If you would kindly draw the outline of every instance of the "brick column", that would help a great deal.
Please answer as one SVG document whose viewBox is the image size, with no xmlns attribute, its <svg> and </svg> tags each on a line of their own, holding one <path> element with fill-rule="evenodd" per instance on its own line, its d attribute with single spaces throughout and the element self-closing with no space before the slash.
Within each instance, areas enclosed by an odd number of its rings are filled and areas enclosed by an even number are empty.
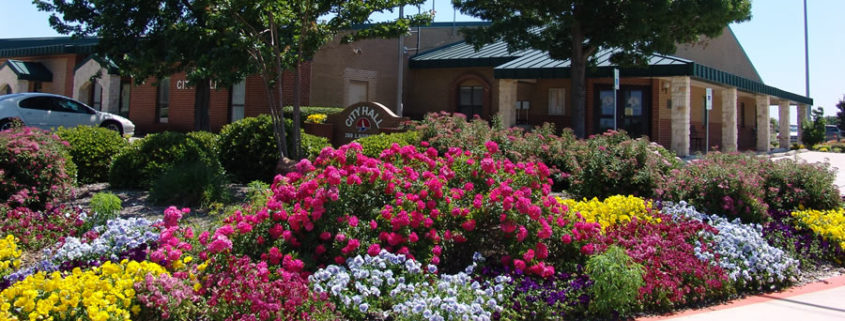
<svg viewBox="0 0 845 321">
<path fill-rule="evenodd" d="M 671 149 L 680 157 L 688 156 L 690 147 L 690 121 L 691 99 L 691 90 L 690 88 L 691 82 L 689 77 L 672 77 L 671 82 L 672 107 L 671 116 L 672 121 L 671 130 L 672 134 Z"/>
<path fill-rule="evenodd" d="M 789 133 L 790 102 L 786 100 L 781 100 L 779 104 L 779 133 L 778 139 L 780 148 L 790 148 Z"/>
<path fill-rule="evenodd" d="M 799 104 L 798 107 L 797 117 L 798 133 L 798 142 L 799 144 L 803 144 L 803 130 L 802 125 L 804 121 L 808 119 L 808 106 L 804 104 Z"/>
<path fill-rule="evenodd" d="M 756 150 L 762 152 L 768 152 L 770 149 L 770 118 L 769 113 L 770 97 L 767 95 L 756 95 L 756 117 L 757 131 Z"/>
<path fill-rule="evenodd" d="M 517 89 L 517 81 L 513 79 L 500 79 L 497 81 L 498 91 L 498 103 L 497 114 L 500 118 L 505 129 L 515 125 L 516 115 Z"/>
<path fill-rule="evenodd" d="M 737 103 L 738 99 L 737 94 L 737 89 L 732 87 L 724 89 L 721 92 L 722 101 L 721 105 L 722 109 L 722 141 L 721 143 L 723 152 L 735 152 L 738 148 L 737 113 Z"/>
</svg>

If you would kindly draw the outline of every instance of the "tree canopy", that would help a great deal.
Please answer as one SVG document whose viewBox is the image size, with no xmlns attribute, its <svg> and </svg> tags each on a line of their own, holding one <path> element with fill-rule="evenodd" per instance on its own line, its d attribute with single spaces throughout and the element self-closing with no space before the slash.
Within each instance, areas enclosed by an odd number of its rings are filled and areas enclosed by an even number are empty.
<svg viewBox="0 0 845 321">
<path fill-rule="evenodd" d="M 751 4 L 749 0 L 643 0 L 639 1 L 619 0 L 550 0 L 531 1 L 509 0 L 453 0 L 453 4 L 465 14 L 491 21 L 490 25 L 472 29 L 468 28 L 462 30 L 468 42 L 478 47 L 501 40 L 513 51 L 530 48 L 547 51 L 552 59 L 571 60 L 573 93 L 573 128 L 578 136 L 583 137 L 585 133 L 585 90 L 586 68 L 594 54 L 605 47 L 618 49 L 610 60 L 618 65 L 645 64 L 648 56 L 655 53 L 668 54 L 674 53 L 677 43 L 695 42 L 700 36 L 715 37 L 730 23 L 750 20 Z"/>
</svg>

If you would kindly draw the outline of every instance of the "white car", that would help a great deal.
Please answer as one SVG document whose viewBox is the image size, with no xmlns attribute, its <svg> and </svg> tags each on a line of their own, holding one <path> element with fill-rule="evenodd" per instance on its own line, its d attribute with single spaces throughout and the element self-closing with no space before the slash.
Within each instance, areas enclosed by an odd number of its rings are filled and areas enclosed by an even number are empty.
<svg viewBox="0 0 845 321">
<path fill-rule="evenodd" d="M 24 125 L 46 129 L 51 129 L 61 127 L 73 127 L 81 125 L 99 126 L 114 130 L 121 134 L 130 136 L 134 134 L 135 126 L 130 120 L 114 114 L 98 111 L 80 102 L 70 98 L 58 95 L 42 93 L 19 93 L 0 96 L 0 131 L 13 127 L 15 120 L 20 120 Z"/>
</svg>

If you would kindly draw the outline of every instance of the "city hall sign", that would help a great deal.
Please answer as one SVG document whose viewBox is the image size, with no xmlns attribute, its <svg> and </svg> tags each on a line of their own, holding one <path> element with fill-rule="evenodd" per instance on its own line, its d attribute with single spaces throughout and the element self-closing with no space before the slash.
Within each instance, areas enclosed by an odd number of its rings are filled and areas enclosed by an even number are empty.
<svg viewBox="0 0 845 321">
<path fill-rule="evenodd" d="M 326 123 L 333 124 L 333 136 L 332 143 L 337 146 L 345 144 L 359 138 L 366 137 L 384 132 L 393 132 L 398 130 L 403 118 L 398 116 L 382 104 L 375 102 L 363 102 L 354 104 L 335 114 L 329 115 Z"/>
</svg>

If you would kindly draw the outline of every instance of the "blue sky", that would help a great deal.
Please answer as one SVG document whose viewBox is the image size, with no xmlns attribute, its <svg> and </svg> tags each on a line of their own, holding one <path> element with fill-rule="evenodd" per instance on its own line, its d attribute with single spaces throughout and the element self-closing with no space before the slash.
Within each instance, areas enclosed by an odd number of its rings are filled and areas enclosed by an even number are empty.
<svg viewBox="0 0 845 321">
<path fill-rule="evenodd" d="M 765 84 L 801 95 L 805 94 L 804 67 L 803 0 L 752 0 L 752 20 L 731 26 Z M 815 101 L 815 107 L 824 106 L 826 115 L 835 115 L 837 111 L 835 104 L 845 96 L 845 35 L 845 19 L 840 18 L 845 9 L 845 1 L 839 0 L 808 0 L 810 68 L 810 95 Z M 0 11 L 4 13 L 4 18 L 0 20 L 0 38 L 56 36 L 56 32 L 49 27 L 46 14 L 38 11 L 28 0 L 1 0 Z M 435 21 L 453 21 L 453 12 L 450 0 L 428 0 L 421 10 L 431 10 L 433 1 L 436 12 Z M 373 15 L 373 20 L 384 20 L 396 18 L 396 12 Z M 457 13 L 457 21 L 470 21 L 474 18 Z M 416 7 L 408 7 L 405 13 L 417 13 Z M 772 117 L 778 117 L 773 109 Z"/>
</svg>

